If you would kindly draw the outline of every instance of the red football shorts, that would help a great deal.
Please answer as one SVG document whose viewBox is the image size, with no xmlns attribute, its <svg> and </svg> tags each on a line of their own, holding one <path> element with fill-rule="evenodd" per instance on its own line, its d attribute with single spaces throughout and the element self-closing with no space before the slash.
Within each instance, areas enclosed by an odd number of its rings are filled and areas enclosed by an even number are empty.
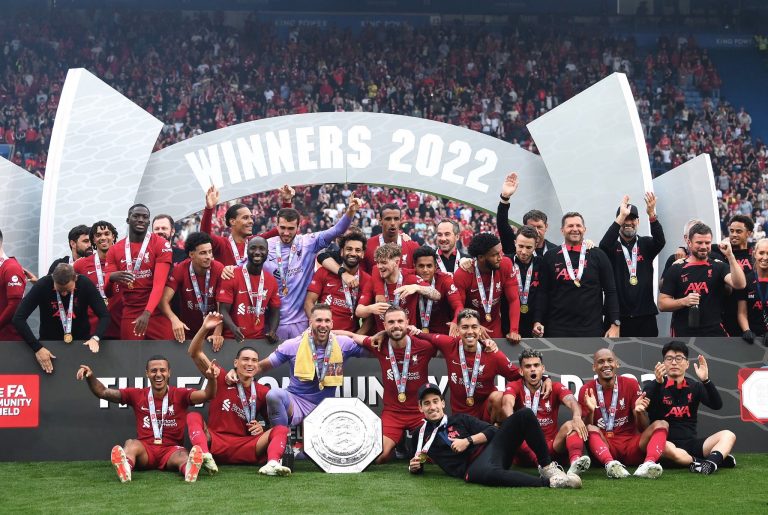
<svg viewBox="0 0 768 515">
<path fill-rule="evenodd" d="M 174 340 L 171 321 L 157 310 L 151 315 L 145 334 L 141 337 L 134 334 L 134 321 L 144 312 L 143 308 L 139 308 L 124 306 L 122 314 L 121 327 L 120 331 L 122 340 Z"/>
<path fill-rule="evenodd" d="M 153 443 L 141 440 L 139 440 L 145 449 L 147 453 L 148 460 L 146 465 L 141 468 L 148 470 L 155 469 L 164 470 L 170 457 L 176 452 L 183 450 L 185 450 L 184 447 L 176 445 L 157 445 Z"/>
<path fill-rule="evenodd" d="M 384 410 L 381 415 L 383 435 L 396 443 L 399 443 L 405 430 L 416 428 L 422 425 L 424 420 L 423 416 L 420 412 L 413 414 L 406 414 Z"/>
<path fill-rule="evenodd" d="M 646 452 L 640 449 L 639 443 L 641 436 L 639 433 L 628 437 L 622 436 L 610 438 L 606 438 L 611 453 L 614 458 L 626 465 L 641 465 L 645 459 Z"/>
<path fill-rule="evenodd" d="M 244 436 L 216 433 L 209 430 L 210 438 L 210 449 L 215 461 L 226 464 L 249 464 L 266 463 L 266 452 L 261 456 L 257 457 L 256 452 L 256 446 L 258 441 L 265 436 L 265 432 L 257 436 Z"/>
</svg>

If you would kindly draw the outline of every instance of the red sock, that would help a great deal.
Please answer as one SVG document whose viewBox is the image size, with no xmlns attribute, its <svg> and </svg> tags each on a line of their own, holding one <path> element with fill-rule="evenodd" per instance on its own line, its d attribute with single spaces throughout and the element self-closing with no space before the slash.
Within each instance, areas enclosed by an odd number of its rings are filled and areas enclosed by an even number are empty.
<svg viewBox="0 0 768 515">
<path fill-rule="evenodd" d="M 577 459 L 582 456 L 583 452 L 584 442 L 576 431 L 572 431 L 566 438 L 565 442 L 569 457 L 569 462 L 572 463 Z"/>
<path fill-rule="evenodd" d="M 588 438 L 588 444 L 591 452 L 600 463 L 604 465 L 613 460 L 614 459 L 606 443 L 598 432 L 590 431 Z"/>
<path fill-rule="evenodd" d="M 268 440 L 267 457 L 268 461 L 276 461 L 280 460 L 285 450 L 289 430 L 288 426 L 278 425 L 272 428 L 268 436 Z"/>
<path fill-rule="evenodd" d="M 135 466 L 134 460 L 131 460 L 133 459 L 126 457 L 127 461 L 131 470 L 133 470 Z"/>
<path fill-rule="evenodd" d="M 206 435 L 204 429 L 204 422 L 201 414 L 197 412 L 189 412 L 186 416 L 187 431 L 192 445 L 198 445 L 204 453 L 210 452 L 209 449 Z"/>
<path fill-rule="evenodd" d="M 668 432 L 667 428 L 657 428 L 652 434 L 646 448 L 646 456 L 645 461 L 650 461 L 657 462 L 659 459 L 664 449 L 667 440 Z"/>
</svg>

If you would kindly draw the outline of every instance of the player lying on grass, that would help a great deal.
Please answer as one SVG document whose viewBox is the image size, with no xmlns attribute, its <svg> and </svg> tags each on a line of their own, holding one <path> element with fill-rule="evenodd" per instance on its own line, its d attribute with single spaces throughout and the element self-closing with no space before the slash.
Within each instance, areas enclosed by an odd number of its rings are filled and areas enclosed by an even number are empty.
<svg viewBox="0 0 768 515">
<path fill-rule="evenodd" d="M 203 462 L 203 453 L 200 447 L 195 445 L 189 452 L 182 446 L 186 424 L 186 411 L 188 406 L 198 404 L 214 398 L 216 392 L 219 369 L 212 364 L 204 373 L 208 381 L 205 390 L 197 390 L 169 386 L 171 371 L 169 361 L 164 356 L 154 355 L 146 363 L 146 375 L 151 385 L 146 388 L 132 388 L 110 389 L 98 380 L 89 365 L 81 365 L 76 376 L 78 380 L 85 380 L 93 394 L 97 397 L 117 404 L 128 404 L 134 409 L 137 438 L 126 440 L 124 447 L 117 445 L 111 450 L 111 460 L 121 482 L 131 481 L 131 472 L 134 467 L 141 469 L 178 470 L 188 482 L 195 482 Z"/>
</svg>

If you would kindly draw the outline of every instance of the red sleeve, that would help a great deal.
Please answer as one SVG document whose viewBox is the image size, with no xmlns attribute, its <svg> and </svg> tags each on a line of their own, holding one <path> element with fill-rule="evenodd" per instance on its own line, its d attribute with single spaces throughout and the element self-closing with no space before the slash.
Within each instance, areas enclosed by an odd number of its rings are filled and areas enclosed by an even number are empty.
<svg viewBox="0 0 768 515">
<path fill-rule="evenodd" d="M 156 264 L 163 263 L 172 263 L 172 258 L 173 252 L 170 243 L 161 236 L 157 236 L 156 242 L 154 245 L 154 250 L 156 257 Z M 166 273 L 170 273 L 170 267 L 166 272 Z M 167 279 L 167 275 L 163 280 Z"/>
<path fill-rule="evenodd" d="M 519 333 L 520 305 L 517 280 L 514 273 L 511 262 L 508 258 L 502 259 L 502 269 L 501 271 L 504 275 L 504 292 L 508 302 L 509 310 L 510 332 Z"/>
<path fill-rule="evenodd" d="M 182 262 L 173 266 L 173 268 L 167 279 L 165 287 L 171 288 L 175 293 L 178 289 L 178 288 L 182 281 L 182 274 L 188 266 L 188 262 Z M 212 271 L 213 274 L 213 268 Z"/>
<path fill-rule="evenodd" d="M 520 370 L 518 366 L 511 361 L 503 352 L 497 351 L 495 355 L 497 363 L 497 369 L 499 374 L 509 381 L 515 381 L 521 378 Z"/>
<path fill-rule="evenodd" d="M 83 274 L 85 271 L 84 264 L 85 266 L 85 260 L 88 258 L 79 258 L 79 259 L 75 261 L 73 265 L 74 271 L 78 274 Z"/>
<path fill-rule="evenodd" d="M 310 283 L 307 291 L 315 294 L 319 296 L 321 294 L 326 276 L 326 271 L 324 267 L 319 267 L 315 272 Z"/>
<path fill-rule="evenodd" d="M 0 314 L 0 328 L 10 325 L 13 317 L 23 297 L 26 282 L 26 278 L 20 265 L 14 260 L 9 260 L 3 270 L 2 283 L 0 286 L 5 289 L 6 293 L 7 304 Z"/>
<path fill-rule="evenodd" d="M 591 412 L 586 405 L 584 399 L 587 388 L 594 388 L 594 384 L 590 382 L 587 382 L 580 388 L 577 400 L 580 406 L 583 415 L 587 415 Z"/>
<path fill-rule="evenodd" d="M 374 303 L 375 298 L 373 287 L 373 281 L 372 279 L 363 284 L 358 302 L 359 305 L 366 306 L 370 305 Z"/>
<path fill-rule="evenodd" d="M 458 297 L 460 301 L 460 307 L 454 312 L 453 321 L 455 324 L 458 313 L 466 304 L 466 294 L 472 283 L 472 277 L 469 273 L 462 269 L 459 269 L 454 275 L 453 281 L 456 288 Z"/>
<path fill-rule="evenodd" d="M 504 391 L 504 395 L 512 395 L 518 398 L 519 394 L 519 389 L 520 381 L 508 381 Z"/>
<path fill-rule="evenodd" d="M 230 279 L 221 281 L 216 297 L 217 302 L 231 305 L 234 301 L 237 277 L 236 276 Z"/>
<path fill-rule="evenodd" d="M 214 208 L 210 208 L 206 207 L 203 212 L 200 223 L 200 231 L 207 233 L 211 236 L 212 228 L 212 224 L 213 212 Z"/>
<path fill-rule="evenodd" d="M 383 296 L 385 295 L 384 286 L 384 280 L 381 276 L 377 269 L 374 269 L 371 274 L 373 295 L 374 296 L 380 295 Z"/>
<path fill-rule="evenodd" d="M 564 400 L 568 395 L 572 395 L 571 391 L 561 383 L 553 383 L 553 387 L 554 392 L 558 397 L 562 405 Z"/>
<path fill-rule="evenodd" d="M 188 388 L 179 388 L 181 395 L 177 396 L 177 398 L 181 399 L 184 408 L 185 408 L 193 404 L 191 398 L 191 396 L 196 390 Z"/>
<path fill-rule="evenodd" d="M 131 406 L 135 406 L 138 396 L 142 389 L 134 388 L 122 388 L 118 390 L 121 395 L 121 404 L 126 404 Z"/>
<path fill-rule="evenodd" d="M 458 313 L 464 306 L 462 300 L 454 283 L 452 276 L 448 274 L 440 274 L 441 288 L 441 293 L 451 309 L 452 313 Z"/>
<path fill-rule="evenodd" d="M 366 337 L 360 345 L 365 348 L 374 352 L 375 352 L 379 351 L 373 346 L 372 339 L 371 337 Z"/>
<path fill-rule="evenodd" d="M 150 296 L 146 306 L 145 310 L 153 313 L 162 297 L 165 285 L 167 281 L 171 266 L 171 262 L 158 262 L 155 266 L 153 278 L 153 284 Z M 169 252 L 167 256 L 169 260 L 171 256 Z"/>
<path fill-rule="evenodd" d="M 269 239 L 278 236 L 279 234 L 277 227 L 273 227 L 273 228 L 263 233 L 258 235 L 258 236 L 268 240 Z"/>
<path fill-rule="evenodd" d="M 445 335 L 434 333 L 421 333 L 418 338 L 428 342 L 445 355 L 447 350 L 449 350 L 457 344 L 456 339 L 447 335 Z"/>
<path fill-rule="evenodd" d="M 105 287 L 105 292 L 109 298 L 113 295 L 113 285 L 109 278 L 111 273 L 118 271 L 117 261 L 115 256 L 116 252 L 116 243 L 108 251 L 106 256 L 105 271 L 104 275 Z"/>
</svg>

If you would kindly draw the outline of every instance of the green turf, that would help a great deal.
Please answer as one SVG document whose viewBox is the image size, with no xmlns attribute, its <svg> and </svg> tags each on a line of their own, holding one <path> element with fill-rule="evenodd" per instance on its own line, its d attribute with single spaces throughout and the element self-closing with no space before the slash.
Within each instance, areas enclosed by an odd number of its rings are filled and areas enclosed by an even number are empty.
<svg viewBox="0 0 768 515">
<path fill-rule="evenodd" d="M 132 483 L 120 485 L 109 462 L 0 463 L 0 512 L 93 513 L 183 512 L 188 513 L 285 513 L 304 514 L 387 513 L 391 515 L 418 513 L 534 513 L 538 514 L 561 513 L 764 513 L 768 513 L 768 496 L 765 477 L 768 470 L 768 454 L 737 455 L 738 467 L 708 477 L 692 474 L 685 470 L 667 470 L 659 480 L 608 480 L 602 469 L 592 469 L 584 477 L 584 488 L 578 491 L 539 489 L 509 489 L 482 487 L 447 477 L 432 464 L 421 478 L 409 476 L 405 461 L 372 467 L 363 474 L 326 475 L 309 462 L 297 462 L 297 470 L 291 478 L 260 477 L 255 467 L 222 466 L 218 476 L 210 477 L 203 473 L 196 484 L 185 484 L 180 475 L 167 472 L 134 472 Z"/>
</svg>

